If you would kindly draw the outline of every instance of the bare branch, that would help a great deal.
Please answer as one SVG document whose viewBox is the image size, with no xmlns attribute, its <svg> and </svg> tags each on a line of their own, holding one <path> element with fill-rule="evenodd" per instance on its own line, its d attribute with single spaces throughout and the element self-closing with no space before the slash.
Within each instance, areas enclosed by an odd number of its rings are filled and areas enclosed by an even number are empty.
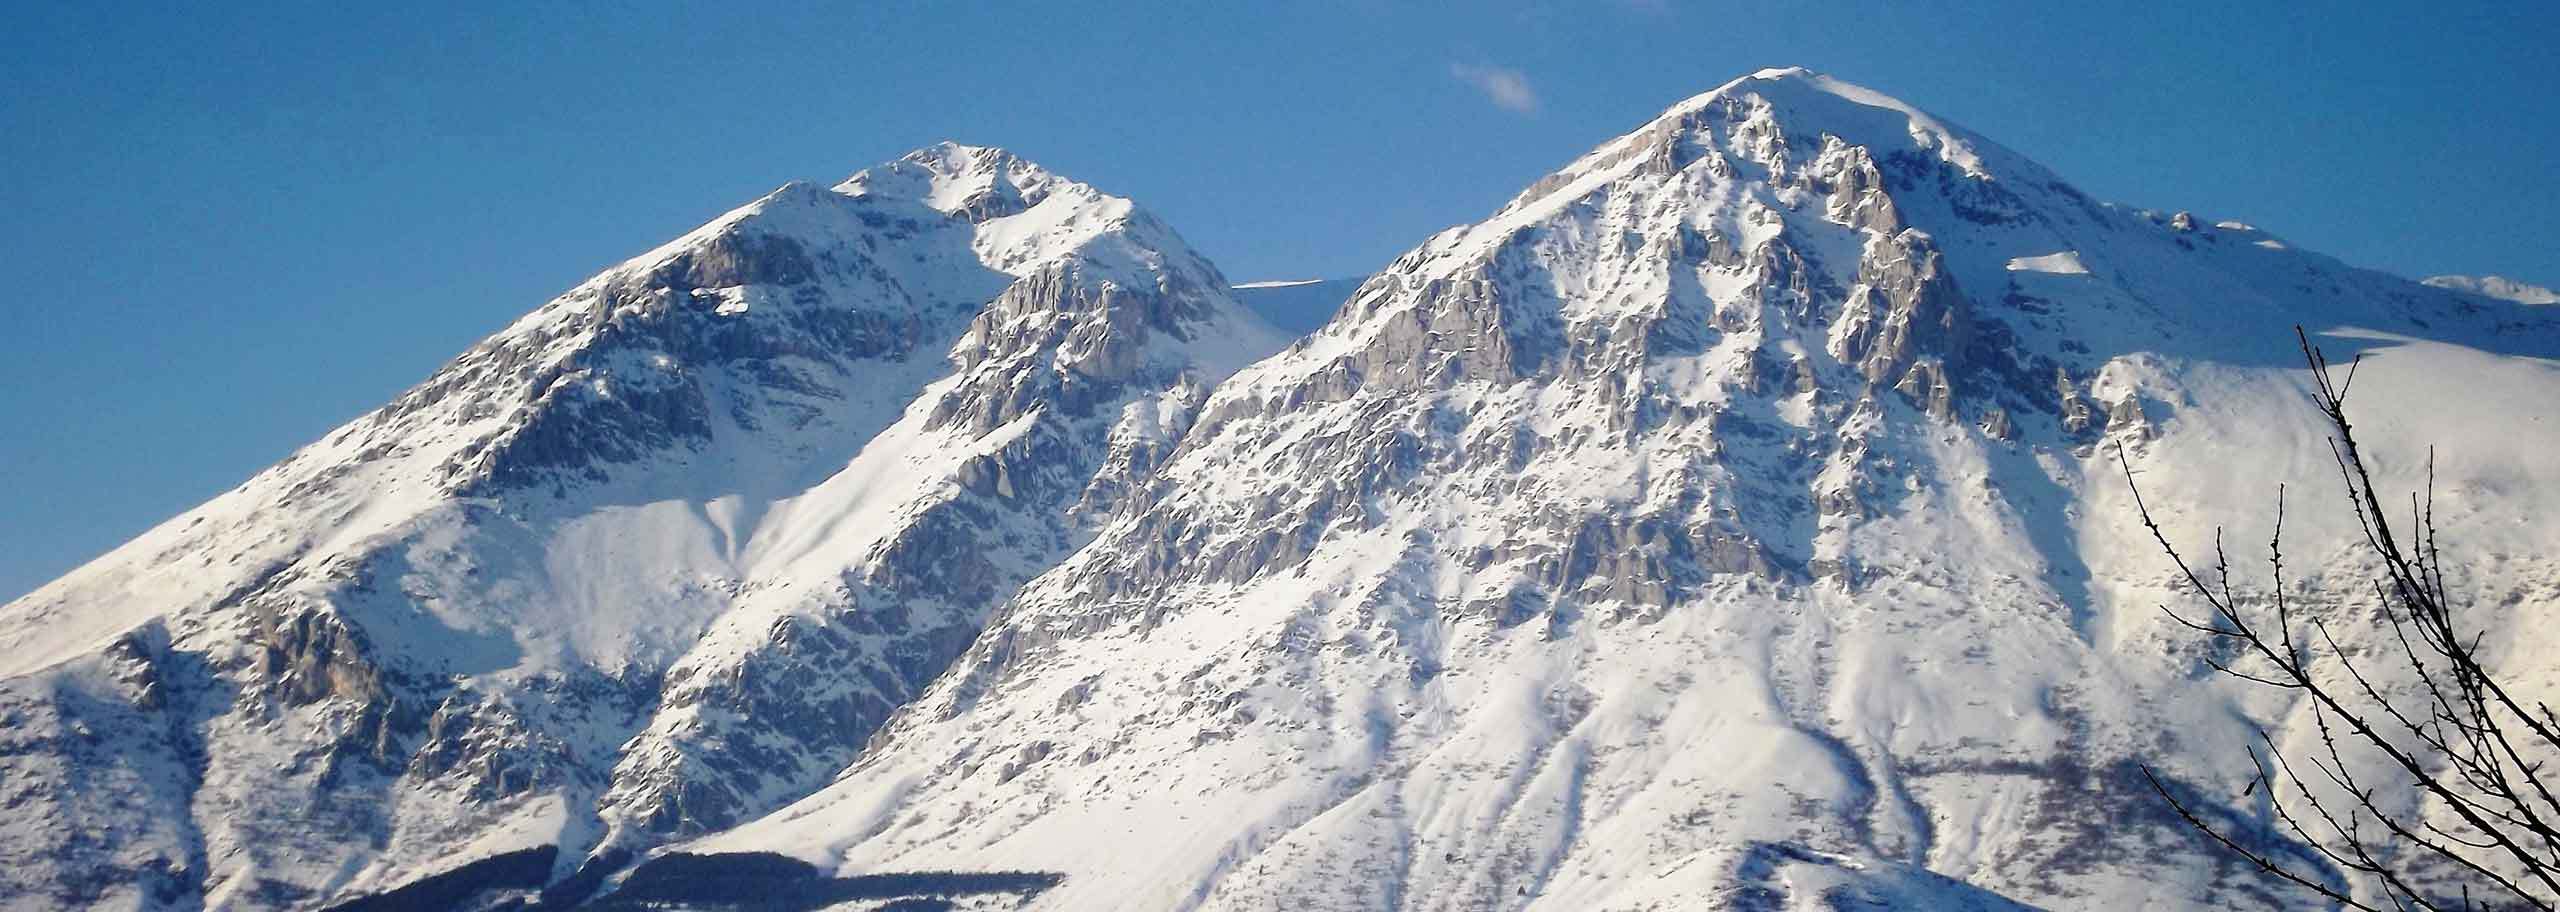
<svg viewBox="0 0 2560 912">
<path fill-rule="evenodd" d="M 2350 908 L 2373 908 L 2344 894 L 2371 894 L 2399 909 L 2444 909 L 2449 891 L 2473 908 L 2475 887 L 2496 887 L 2498 906 L 2553 910 L 2560 891 L 2560 795 L 2541 775 L 2560 754 L 2560 716 L 2540 702 L 2526 709 L 2480 661 L 2484 631 L 2467 631 L 2457 622 L 2434 510 L 2435 452 L 2428 450 L 2425 487 L 2410 493 L 2405 521 L 2394 522 L 2344 408 L 2362 363 L 2358 356 L 2338 378 L 2323 352 L 2296 328 L 2314 399 L 2331 432 L 2328 445 L 2373 574 L 2367 582 L 2397 653 L 2351 650 L 2324 616 L 2309 617 L 2312 639 L 2299 639 L 2283 549 L 2287 490 L 2279 485 L 2268 552 L 2272 636 L 2252 625 L 2240 606 L 2247 596 L 2234 587 L 2220 529 L 2214 534 L 2213 586 L 2179 554 L 2153 516 L 2121 448 L 2116 453 L 2144 526 L 2211 613 L 2202 623 L 2161 606 L 2180 626 L 2241 646 L 2238 658 L 2206 656 L 2202 663 L 2235 680 L 2296 695 L 2310 711 L 2320 743 L 2303 761 L 2334 793 L 2305 787 L 2296 764 L 2262 728 L 2257 732 L 2265 754 L 2250 749 L 2250 792 L 2262 787 L 2283 830 L 2358 885 L 2343 890 L 2271 853 L 2242 846 L 2171 795 L 2147 765 L 2144 775 L 2188 824 L 2261 869 Z M 2386 684 L 2404 672 L 2415 685 Z M 2288 797 L 2277 791 L 2287 781 L 2297 784 Z M 2378 778 L 2360 782 L 2359 767 Z M 2396 660 L 2401 670 L 2381 675 Z"/>
</svg>

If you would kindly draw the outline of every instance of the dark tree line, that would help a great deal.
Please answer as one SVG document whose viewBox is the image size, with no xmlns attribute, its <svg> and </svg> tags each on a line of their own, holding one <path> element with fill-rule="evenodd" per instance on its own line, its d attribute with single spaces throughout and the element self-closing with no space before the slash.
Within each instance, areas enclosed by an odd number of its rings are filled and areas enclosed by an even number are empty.
<svg viewBox="0 0 2560 912">
<path fill-rule="evenodd" d="M 2560 720 L 2548 706 L 2513 693 L 2481 660 L 2481 631 L 2464 628 L 2456 596 L 2448 591 L 2433 512 L 2434 456 L 2429 454 L 2426 491 L 2411 493 L 2406 504 L 2378 490 L 2345 408 L 2356 363 L 2336 377 L 2324 353 L 2296 328 L 2345 496 L 2362 531 L 2361 551 L 2371 572 L 2347 599 L 2373 598 L 2388 629 L 2373 631 L 2381 647 L 2352 650 L 2341 645 L 2333 617 L 2299 611 L 2287 588 L 2283 548 L 2284 490 L 2278 488 L 2266 594 L 2245 606 L 2217 529 L 2209 576 L 2172 546 L 2135 489 L 2141 519 L 2203 605 L 2187 611 L 2161 608 L 2179 624 L 2220 644 L 2203 659 L 2219 673 L 2258 686 L 2292 692 L 2314 721 L 2318 746 L 2287 751 L 2261 727 L 2247 759 L 2255 771 L 2242 797 L 2264 790 L 2282 831 L 2317 854 L 2280 853 L 2206 820 L 2145 765 L 2152 786 L 2190 826 L 2259 868 L 2352 909 L 2435 910 L 2485 908 L 2553 909 L 2560 900 L 2560 798 L 2544 764 L 2560 753 Z"/>
</svg>

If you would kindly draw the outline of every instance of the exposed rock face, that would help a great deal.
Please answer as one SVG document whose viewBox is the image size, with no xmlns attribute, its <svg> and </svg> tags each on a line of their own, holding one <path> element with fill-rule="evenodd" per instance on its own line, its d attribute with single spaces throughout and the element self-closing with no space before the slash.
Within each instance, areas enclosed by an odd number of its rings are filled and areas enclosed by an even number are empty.
<svg viewBox="0 0 2560 912">
<path fill-rule="evenodd" d="M 1148 473 L 1182 427 L 1142 429 L 1132 415 L 1187 412 L 1216 378 L 1282 343 L 1227 296 L 1225 279 L 1144 211 L 996 150 L 942 145 L 856 176 L 834 191 L 797 182 L 582 285 L 465 353 L 413 391 L 138 543 L 10 607 L 12 665 L 0 687 L 0 769 L 27 821 L 0 831 L 0 907 L 151 903 L 300 908 L 387 889 L 506 852 L 552 847 L 559 872 L 750 819 L 827 781 L 891 713 L 934 680 L 1017 585 L 1079 543 L 1113 491 Z M 129 828 L 88 846 L 81 821 L 109 818 Z"/>
<path fill-rule="evenodd" d="M 2014 429 L 2005 410 L 1998 407 L 1994 407 L 1986 411 L 1981 424 L 1981 429 L 1984 434 L 1992 439 L 2005 440 L 2011 439 L 2014 433 Z"/>
<path fill-rule="evenodd" d="M 1876 237 L 1859 264 L 1858 281 L 1832 330 L 1831 348 L 1835 358 L 1855 366 L 1869 382 L 1884 382 L 1908 372 L 1923 357 L 1961 363 L 1973 335 L 1966 296 L 1940 267 L 1939 255 L 1929 237 L 1913 228 L 1887 237 Z"/>
<path fill-rule="evenodd" d="M 1077 418 L 1091 417 L 1099 406 L 1118 397 L 1128 383 L 1168 386 L 1185 365 L 1152 362 L 1154 335 L 1167 334 L 1175 344 L 1194 341 L 1184 336 L 1207 322 L 1206 305 L 1219 297 L 1189 276 L 1166 275 L 1157 287 L 1131 288 L 1085 276 L 1077 263 L 1060 263 L 1035 272 L 1012 285 L 973 320 L 954 350 L 953 358 L 964 379 L 936 404 L 932 426 L 959 426 L 984 434 L 1043 407 Z"/>
<path fill-rule="evenodd" d="M 2092 425 L 2094 411 L 2072 382 L 2067 369 L 2057 368 L 2054 374 L 2054 386 L 2059 405 L 2061 425 L 2066 432 L 2075 434 L 2088 430 Z"/>
</svg>

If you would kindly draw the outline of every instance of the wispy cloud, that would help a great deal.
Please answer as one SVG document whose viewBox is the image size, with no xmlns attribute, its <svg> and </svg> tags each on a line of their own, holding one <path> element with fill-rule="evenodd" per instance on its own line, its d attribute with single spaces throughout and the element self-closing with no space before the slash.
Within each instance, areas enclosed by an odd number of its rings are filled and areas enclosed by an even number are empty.
<svg viewBox="0 0 2560 912">
<path fill-rule="evenodd" d="M 1539 102 L 1526 74 L 1516 69 L 1497 66 L 1456 63 L 1451 65 L 1450 71 L 1453 76 L 1475 87 L 1497 106 L 1520 113 L 1531 113 L 1537 110 Z"/>
</svg>

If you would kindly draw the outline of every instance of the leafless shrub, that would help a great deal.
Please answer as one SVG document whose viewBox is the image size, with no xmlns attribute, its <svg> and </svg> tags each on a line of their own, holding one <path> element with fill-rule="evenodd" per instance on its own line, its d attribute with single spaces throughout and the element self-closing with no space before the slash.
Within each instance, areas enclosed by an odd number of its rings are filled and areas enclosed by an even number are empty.
<svg viewBox="0 0 2560 912">
<path fill-rule="evenodd" d="M 2520 700 L 2480 661 L 2480 631 L 2465 631 L 2446 583 L 2433 512 L 2434 454 L 2429 454 L 2427 491 L 2411 494 L 2405 517 L 2395 521 L 2374 481 L 2344 408 L 2356 365 L 2336 379 L 2324 354 L 2297 328 L 2303 355 L 2316 381 L 2314 399 L 2331 431 L 2330 446 L 2373 571 L 2367 582 L 2389 627 L 2379 649 L 2349 650 L 2332 629 L 2337 618 L 2301 613 L 2288 593 L 2283 550 L 2284 491 L 2278 488 L 2267 595 L 2246 607 L 2232 587 L 2228 558 L 2217 529 L 2210 581 L 2172 545 L 2135 488 L 2141 519 L 2209 612 L 2161 609 L 2180 625 L 2232 648 L 2204 658 L 2218 673 L 2259 686 L 2290 691 L 2311 714 L 2319 747 L 2287 752 L 2262 728 L 2248 756 L 2254 772 L 2243 798 L 2264 789 L 2280 827 L 2333 867 L 2322 871 L 2313 854 L 2272 850 L 2207 821 L 2147 764 L 2143 775 L 2190 826 L 2260 868 L 2350 909 L 2554 908 L 2560 897 L 2560 808 L 2543 765 L 2560 753 L 2560 721 L 2545 704 Z"/>
</svg>

